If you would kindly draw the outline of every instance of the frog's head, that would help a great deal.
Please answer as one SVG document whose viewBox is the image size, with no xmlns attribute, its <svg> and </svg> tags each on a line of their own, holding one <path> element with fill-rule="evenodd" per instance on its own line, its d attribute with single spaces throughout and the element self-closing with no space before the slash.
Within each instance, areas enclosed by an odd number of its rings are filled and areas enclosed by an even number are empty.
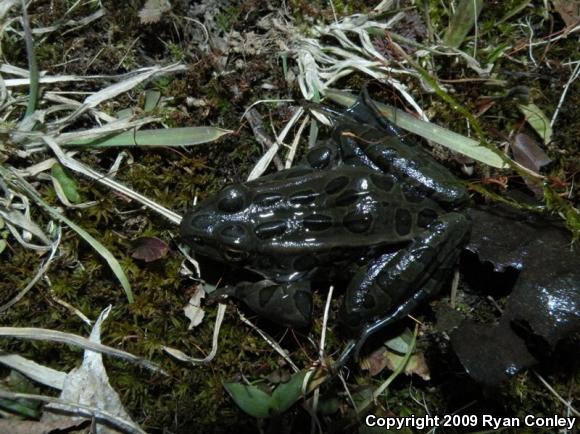
<svg viewBox="0 0 580 434">
<path fill-rule="evenodd" d="M 255 236 L 249 229 L 248 218 L 250 202 L 248 189 L 242 184 L 235 184 L 227 187 L 215 196 L 209 198 L 186 213 L 180 225 L 180 233 L 185 242 L 192 247 L 197 254 L 222 262 L 235 262 L 242 266 L 251 261 L 256 252 L 256 243 Z"/>
</svg>

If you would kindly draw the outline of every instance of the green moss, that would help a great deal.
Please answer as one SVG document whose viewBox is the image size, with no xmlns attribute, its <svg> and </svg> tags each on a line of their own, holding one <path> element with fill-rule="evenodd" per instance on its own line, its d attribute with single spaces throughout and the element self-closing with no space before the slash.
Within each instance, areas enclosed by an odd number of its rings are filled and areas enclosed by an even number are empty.
<svg viewBox="0 0 580 434">
<path fill-rule="evenodd" d="M 233 25 L 237 22 L 240 16 L 241 11 L 239 7 L 235 6 L 230 6 L 225 8 L 223 12 L 217 15 L 216 20 L 218 27 L 222 30 L 227 33 L 231 30 Z"/>
</svg>

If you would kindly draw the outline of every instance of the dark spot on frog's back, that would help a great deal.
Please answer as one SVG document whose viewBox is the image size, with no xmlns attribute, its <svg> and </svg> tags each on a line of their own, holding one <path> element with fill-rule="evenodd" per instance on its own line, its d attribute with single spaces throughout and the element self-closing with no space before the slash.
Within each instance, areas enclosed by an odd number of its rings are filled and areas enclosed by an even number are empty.
<svg viewBox="0 0 580 434">
<path fill-rule="evenodd" d="M 320 231 L 328 229 L 332 226 L 332 218 L 329 216 L 321 214 L 314 214 L 303 217 L 303 224 L 304 228 L 315 231 Z"/>
<path fill-rule="evenodd" d="M 272 221 L 270 222 L 263 223 L 255 227 L 255 232 L 258 238 L 263 239 L 267 239 L 284 234 L 287 228 L 286 222 L 282 221 Z"/>
<path fill-rule="evenodd" d="M 408 210 L 403 208 L 396 209 L 395 218 L 395 228 L 398 235 L 403 236 L 410 234 L 412 223 L 412 215 Z"/>
<path fill-rule="evenodd" d="M 366 192 L 359 192 L 351 189 L 345 191 L 338 196 L 335 201 L 335 205 L 340 207 L 341 206 L 346 206 L 351 205 L 355 203 L 363 196 L 369 194 Z"/>
<path fill-rule="evenodd" d="M 279 193 L 259 193 L 254 197 L 253 202 L 258 206 L 266 207 L 275 205 L 281 201 L 282 197 Z"/>
<path fill-rule="evenodd" d="M 371 181 L 379 188 L 384 191 L 388 192 L 392 190 L 395 185 L 395 180 L 393 176 L 391 175 L 378 175 L 372 174 L 371 177 Z"/>
<path fill-rule="evenodd" d="M 347 186 L 349 182 L 349 178 L 345 176 L 340 176 L 331 180 L 325 187 L 325 192 L 328 194 L 333 194 L 337 193 L 341 191 Z"/>
<path fill-rule="evenodd" d="M 365 213 L 352 212 L 345 215 L 343 220 L 343 224 L 350 232 L 360 234 L 368 231 L 371 227 L 373 218 L 371 214 Z"/>
<path fill-rule="evenodd" d="M 321 146 L 313 149 L 307 155 L 306 159 L 310 165 L 314 168 L 318 169 L 322 169 L 328 166 L 332 160 L 333 155 L 332 151 L 329 147 L 325 146 Z"/>
<path fill-rule="evenodd" d="M 313 203 L 315 201 L 319 194 L 313 190 L 304 190 L 306 191 L 301 191 L 294 194 L 289 197 L 289 203 L 293 205 L 305 205 Z"/>
<path fill-rule="evenodd" d="M 437 212 L 432 209 L 426 208 L 422 210 L 421 210 L 419 214 L 418 213 L 417 225 L 421 228 L 425 228 L 429 226 L 438 216 Z"/>
<path fill-rule="evenodd" d="M 233 185 L 223 190 L 220 194 L 221 197 L 218 202 L 218 210 L 229 213 L 235 213 L 241 211 L 245 206 L 247 202 L 247 196 L 246 189 L 241 185 Z"/>
</svg>

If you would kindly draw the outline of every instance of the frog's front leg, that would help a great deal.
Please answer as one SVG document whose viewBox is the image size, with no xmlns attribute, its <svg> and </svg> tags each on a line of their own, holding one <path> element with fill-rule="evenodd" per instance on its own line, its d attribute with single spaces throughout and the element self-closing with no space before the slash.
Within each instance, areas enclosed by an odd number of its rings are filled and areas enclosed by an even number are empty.
<svg viewBox="0 0 580 434">
<path fill-rule="evenodd" d="M 309 281 L 299 281 L 284 283 L 279 283 L 269 280 L 263 280 L 256 282 L 241 282 L 234 286 L 225 287 L 217 290 L 208 296 L 210 300 L 219 300 L 230 296 L 242 301 L 255 312 L 259 315 L 286 327 L 299 328 L 308 326 L 311 320 L 312 312 L 312 296 Z"/>
<path fill-rule="evenodd" d="M 411 242 L 410 246 L 394 254 L 384 255 L 371 262 L 367 267 L 356 274 L 347 289 L 340 314 L 341 322 L 349 329 L 359 335 L 358 340 L 350 345 L 340 359 L 340 364 L 344 363 L 352 354 L 358 352 L 368 337 L 389 324 L 406 316 L 419 304 L 436 293 L 459 255 L 461 245 L 465 242 L 470 226 L 468 218 L 461 213 L 450 213 L 442 216 Z"/>
</svg>

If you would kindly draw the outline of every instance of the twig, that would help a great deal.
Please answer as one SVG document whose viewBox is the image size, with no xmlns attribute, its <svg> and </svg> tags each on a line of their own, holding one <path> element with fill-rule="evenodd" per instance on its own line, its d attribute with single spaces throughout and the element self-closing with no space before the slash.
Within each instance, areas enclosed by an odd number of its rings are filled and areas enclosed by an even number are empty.
<svg viewBox="0 0 580 434">
<path fill-rule="evenodd" d="M 247 180 L 250 181 L 257 178 L 263 174 L 274 156 L 285 139 L 291 128 L 304 113 L 304 108 L 299 107 L 276 138 L 276 142 L 262 157 L 256 164 L 248 176 Z"/>
<path fill-rule="evenodd" d="M 321 361 L 324 359 L 324 353 L 326 334 L 328 319 L 332 297 L 333 295 L 334 287 L 331 285 L 329 288 L 325 305 L 322 327 L 320 342 L 319 353 L 319 357 Z"/>
<path fill-rule="evenodd" d="M 244 116 L 247 120 L 251 128 L 256 139 L 262 146 L 266 150 L 270 149 L 275 144 L 266 131 L 263 125 L 262 119 L 258 111 L 254 108 L 250 108 L 245 112 Z M 279 156 L 275 155 L 273 159 L 274 164 L 279 171 L 283 169 L 284 166 Z"/>
<path fill-rule="evenodd" d="M 451 308 L 455 309 L 456 305 L 457 297 L 457 293 L 459 284 L 460 274 L 458 270 L 455 270 L 453 276 L 451 287 L 450 298 L 450 304 Z"/>
<path fill-rule="evenodd" d="M 300 370 L 295 363 L 291 359 L 286 350 L 285 350 L 273 339 L 265 332 L 248 320 L 242 313 L 238 311 L 238 315 L 242 321 L 256 331 L 277 353 L 281 355 L 292 368 L 296 373 Z"/>
<path fill-rule="evenodd" d="M 208 363 L 212 361 L 217 353 L 219 334 L 227 306 L 225 304 L 219 303 L 218 310 L 216 318 L 212 340 L 212 348 L 209 354 L 204 359 L 192 358 L 179 350 L 168 347 L 163 347 L 163 350 L 172 356 L 181 361 L 187 362 L 195 365 L 200 364 Z"/>
<path fill-rule="evenodd" d="M 573 407 L 570 402 L 564 399 L 546 380 L 539 374 L 535 371 L 533 371 L 536 376 L 547 389 L 573 414 L 577 417 L 580 417 L 580 412 Z"/>
<path fill-rule="evenodd" d="M 335 8 L 333 1 L 334 0 L 329 0 L 329 2 L 331 6 L 332 11 L 335 23 L 338 24 L 338 20 Z"/>
<path fill-rule="evenodd" d="M 568 80 L 563 90 L 559 100 L 558 104 L 550 122 L 550 126 L 553 128 L 560 110 L 563 104 L 565 98 L 570 86 L 580 75 L 580 62 L 578 62 L 575 67 Z"/>
</svg>

